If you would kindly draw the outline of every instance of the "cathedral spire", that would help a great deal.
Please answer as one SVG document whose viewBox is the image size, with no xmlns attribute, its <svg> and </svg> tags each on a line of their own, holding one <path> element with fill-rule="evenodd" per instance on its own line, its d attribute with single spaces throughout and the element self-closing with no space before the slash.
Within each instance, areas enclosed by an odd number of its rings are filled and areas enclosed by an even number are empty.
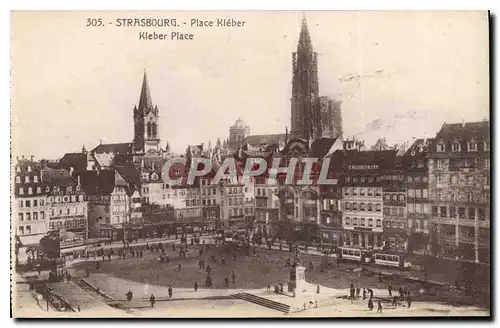
<svg viewBox="0 0 500 328">
<path fill-rule="evenodd" d="M 312 48 L 312 45 L 310 35 L 308 29 L 307 22 L 305 14 L 304 13 L 302 20 L 301 30 L 299 38 L 299 47 L 302 46 L 306 46 Z"/>
<path fill-rule="evenodd" d="M 142 85 L 139 103 L 139 110 L 143 110 L 145 109 L 152 108 L 152 101 L 149 86 L 147 79 L 146 69 L 144 71 L 143 81 Z"/>
</svg>

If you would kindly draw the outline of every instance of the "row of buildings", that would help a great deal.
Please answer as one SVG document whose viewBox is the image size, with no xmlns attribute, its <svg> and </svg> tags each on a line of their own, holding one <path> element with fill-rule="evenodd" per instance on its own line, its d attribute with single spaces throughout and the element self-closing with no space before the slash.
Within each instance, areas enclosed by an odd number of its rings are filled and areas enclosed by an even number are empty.
<svg viewBox="0 0 500 328">
<path fill-rule="evenodd" d="M 160 147 L 160 110 L 152 101 L 145 72 L 138 105 L 133 108 L 134 138 L 129 143 L 99 144 L 95 149 L 65 154 L 59 161 L 36 161 L 32 158 L 18 158 L 13 172 L 15 232 L 22 244 L 36 244 L 47 231 L 61 231 L 61 240 L 64 246 L 76 245 L 93 238 L 117 240 L 205 230 L 230 229 L 245 229 L 261 237 L 372 249 L 380 248 L 461 258 L 478 262 L 489 262 L 490 242 L 490 129 L 488 121 L 443 125 L 433 139 L 416 139 L 408 146 L 388 147 L 382 138 L 371 150 L 366 150 L 362 141 L 343 138 L 340 102 L 319 96 L 317 57 L 304 19 L 297 49 L 293 56 L 293 84 L 291 102 L 291 131 L 282 134 L 250 135 L 250 128 L 240 118 L 230 127 L 227 141 L 187 146 L 184 154 L 172 154 L 169 144 L 164 148 Z M 268 180 L 269 171 L 247 181 L 224 181 L 217 185 L 210 184 L 215 172 L 226 157 L 233 157 L 241 170 L 248 158 L 264 158 L 270 167 L 273 160 L 280 157 L 281 166 L 288 166 L 293 158 L 317 158 L 321 161 L 329 160 L 328 177 L 335 183 L 328 185 L 301 185 L 296 182 L 305 168 L 300 163 L 295 170 L 297 176 L 293 184 L 285 184 L 282 175 L 271 185 Z M 191 184 L 169 185 L 162 172 L 163 164 L 172 156 L 184 156 L 189 164 L 192 159 L 202 157 L 212 160 L 213 171 Z M 173 166 L 168 175 L 185 176 L 186 166 Z M 318 167 L 313 167 L 311 179 L 316 181 L 320 173 Z"/>
</svg>

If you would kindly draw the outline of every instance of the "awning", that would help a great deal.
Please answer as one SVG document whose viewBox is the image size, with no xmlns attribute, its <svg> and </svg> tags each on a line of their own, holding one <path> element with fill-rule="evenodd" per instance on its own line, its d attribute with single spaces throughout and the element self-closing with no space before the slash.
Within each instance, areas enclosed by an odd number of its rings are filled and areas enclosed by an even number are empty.
<svg viewBox="0 0 500 328">
<path fill-rule="evenodd" d="M 34 246 L 38 245 L 41 239 L 44 235 L 45 234 L 36 234 L 38 235 L 20 236 L 19 235 L 19 239 L 23 247 L 24 246 Z"/>
</svg>

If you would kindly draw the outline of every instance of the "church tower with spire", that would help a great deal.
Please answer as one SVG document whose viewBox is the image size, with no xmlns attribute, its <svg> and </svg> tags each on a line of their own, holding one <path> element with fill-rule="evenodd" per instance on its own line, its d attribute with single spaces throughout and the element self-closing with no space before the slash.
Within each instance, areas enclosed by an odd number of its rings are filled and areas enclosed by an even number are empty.
<svg viewBox="0 0 500 328">
<path fill-rule="evenodd" d="M 160 142 L 159 133 L 159 110 L 157 106 L 153 104 L 147 79 L 146 71 L 144 71 L 143 79 L 140 97 L 138 106 L 134 107 L 134 141 L 133 141 L 135 153 L 146 153 L 151 150 L 158 151 Z"/>
<path fill-rule="evenodd" d="M 305 16 L 303 16 L 297 51 L 293 53 L 292 61 L 293 69 L 291 107 L 291 135 L 298 138 L 307 139 L 313 138 L 315 134 L 316 109 L 319 96 L 318 71 L 317 68 L 317 53 L 313 51 L 313 47 L 311 41 Z"/>
</svg>

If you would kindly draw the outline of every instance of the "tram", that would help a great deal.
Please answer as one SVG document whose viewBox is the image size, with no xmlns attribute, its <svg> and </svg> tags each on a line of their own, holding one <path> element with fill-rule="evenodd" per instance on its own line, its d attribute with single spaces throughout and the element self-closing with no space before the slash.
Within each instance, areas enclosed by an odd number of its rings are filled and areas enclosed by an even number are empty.
<svg viewBox="0 0 500 328">
<path fill-rule="evenodd" d="M 339 254 L 341 255 L 341 259 L 343 260 L 359 262 L 364 262 L 368 260 L 371 256 L 371 252 L 370 251 L 362 250 L 358 248 L 343 247 L 339 247 Z"/>
<path fill-rule="evenodd" d="M 411 262 L 407 261 L 404 256 L 399 254 L 381 253 L 375 253 L 373 259 L 374 263 L 377 265 L 395 267 L 406 268 L 411 267 Z"/>
</svg>

